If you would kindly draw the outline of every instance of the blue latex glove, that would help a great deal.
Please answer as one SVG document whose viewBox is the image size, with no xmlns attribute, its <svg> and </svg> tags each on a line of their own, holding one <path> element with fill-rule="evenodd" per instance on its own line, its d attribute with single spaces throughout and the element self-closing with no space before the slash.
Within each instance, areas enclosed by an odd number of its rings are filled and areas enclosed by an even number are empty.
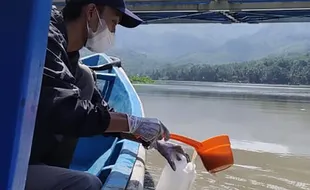
<svg viewBox="0 0 310 190">
<path fill-rule="evenodd" d="M 166 141 L 169 140 L 170 136 L 169 130 L 167 129 L 161 121 L 155 118 L 146 118 L 142 117 L 130 116 L 128 114 L 129 133 L 133 134 L 139 141 L 144 143 L 151 147 L 155 146 L 157 141 L 162 139 Z"/>
<path fill-rule="evenodd" d="M 165 126 L 161 121 L 155 118 L 148 118 L 132 116 L 128 115 L 129 133 L 133 134 L 137 140 L 138 140 L 147 148 L 154 148 L 166 159 L 173 170 L 175 171 L 176 167 L 174 162 L 175 158 L 179 161 L 181 160 L 180 155 L 181 154 L 185 156 L 188 162 L 190 161 L 188 154 L 186 154 L 181 146 L 165 141 L 169 140 L 170 136 L 169 130 Z"/>
<path fill-rule="evenodd" d="M 179 145 L 168 142 L 162 141 L 157 141 L 156 145 L 154 147 L 168 162 L 171 167 L 174 171 L 176 170 L 175 161 L 174 163 L 175 157 L 179 162 L 181 159 L 180 155 L 184 155 L 186 158 L 188 163 L 189 161 L 190 163 L 190 158 L 188 154 L 186 153 L 185 152 L 181 146 Z"/>
</svg>

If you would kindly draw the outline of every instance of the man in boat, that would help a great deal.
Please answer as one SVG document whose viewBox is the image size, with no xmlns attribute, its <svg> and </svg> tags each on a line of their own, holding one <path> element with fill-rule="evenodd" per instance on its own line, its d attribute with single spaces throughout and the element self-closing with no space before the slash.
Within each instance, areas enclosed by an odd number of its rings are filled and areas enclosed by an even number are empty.
<svg viewBox="0 0 310 190">
<path fill-rule="evenodd" d="M 116 25 L 119 24 L 125 27 L 134 28 L 143 21 L 126 8 L 123 0 L 68 0 L 63 12 L 59 12 L 55 7 L 52 8 L 51 19 L 49 30 L 45 64 L 38 109 L 26 184 L 26 190 L 47 189 L 53 189 L 96 190 L 101 188 L 102 184 L 98 178 L 85 172 L 76 171 L 68 169 L 67 159 L 64 164 L 61 159 L 54 157 L 60 152 L 66 152 L 66 148 L 58 150 L 59 145 L 66 147 L 71 151 L 72 145 L 66 146 L 66 137 L 73 138 L 86 137 L 114 132 L 129 132 L 141 142 L 148 144 L 146 148 L 155 148 L 165 157 L 173 169 L 175 169 L 173 158 L 178 153 L 186 155 L 181 147 L 167 142 L 170 136 L 168 130 L 160 120 L 152 118 L 143 118 L 116 112 L 110 112 L 107 104 L 103 101 L 97 88 L 88 89 L 88 85 L 83 84 L 83 79 L 90 76 L 89 71 L 78 63 L 79 56 L 78 51 L 84 46 L 95 52 L 103 52 L 113 45 Z M 81 77 L 73 77 L 80 75 L 76 71 L 82 73 Z M 69 144 L 73 142 L 69 140 Z"/>
</svg>

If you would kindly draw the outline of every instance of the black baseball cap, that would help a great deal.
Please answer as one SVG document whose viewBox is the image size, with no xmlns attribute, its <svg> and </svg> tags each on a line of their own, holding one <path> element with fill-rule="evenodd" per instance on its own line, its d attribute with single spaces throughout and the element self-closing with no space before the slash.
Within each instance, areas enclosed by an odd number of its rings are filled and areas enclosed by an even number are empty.
<svg viewBox="0 0 310 190">
<path fill-rule="evenodd" d="M 129 28 L 133 28 L 139 25 L 143 22 L 143 20 L 139 18 L 139 17 L 129 10 L 126 7 L 124 0 L 66 0 L 66 4 L 71 3 L 77 3 L 88 4 L 92 3 L 97 5 L 101 5 L 108 6 L 117 10 L 121 12 L 122 14 L 122 18 L 119 24 L 125 27 Z"/>
</svg>

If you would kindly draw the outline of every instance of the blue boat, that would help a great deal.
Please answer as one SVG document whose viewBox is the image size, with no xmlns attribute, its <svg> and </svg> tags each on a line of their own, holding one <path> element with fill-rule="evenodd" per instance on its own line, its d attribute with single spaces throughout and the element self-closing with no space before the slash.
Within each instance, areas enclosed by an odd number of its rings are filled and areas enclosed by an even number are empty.
<svg viewBox="0 0 310 190">
<path fill-rule="evenodd" d="M 143 188 L 144 174 L 145 149 L 139 143 L 114 137 L 94 136 L 96 137 L 80 138 L 70 167 L 72 169 L 84 171 L 91 173 L 99 177 L 104 183 L 103 189 L 136 189 Z M 140 99 L 121 66 L 121 61 L 117 58 L 108 56 L 104 54 L 95 54 L 81 58 L 82 62 L 92 68 L 97 73 L 97 82 L 104 98 L 115 111 L 125 113 L 132 114 L 138 116 L 144 116 L 143 108 Z"/>
<path fill-rule="evenodd" d="M 8 15 L 16 15 L 7 19 L 3 19 L 3 24 L 12 27 L 8 30 L 1 30 L 0 34 L 2 41 L 0 54 L 2 55 L 1 67 L 4 71 L 0 78 L 3 82 L 2 88 L 8 91 L 0 93 L 1 107 L 3 111 L 1 118 L 2 130 L 0 134 L 0 140 L 2 155 L 0 158 L 0 190 L 24 190 L 30 152 L 35 120 L 38 103 L 47 43 L 46 35 L 48 30 L 52 1 L 33 0 L 29 1 L 13 0 L 2 2 L 3 7 L 15 7 L 12 12 L 5 8 L 0 14 L 1 18 L 8 18 Z M 89 138 L 81 138 L 78 143 L 70 168 L 91 173 L 98 176 L 104 183 L 103 189 L 111 190 L 132 189 L 143 189 L 144 176 L 145 170 L 144 166 L 145 150 L 139 143 L 133 141 L 120 139 L 116 137 L 96 136 Z M 121 66 L 120 61 L 116 58 L 112 58 L 104 54 L 95 54 L 83 58 L 83 62 L 96 70 L 98 81 L 104 97 L 116 111 L 132 114 L 139 116 L 143 116 L 143 110 L 142 105 L 137 94 Z"/>
</svg>

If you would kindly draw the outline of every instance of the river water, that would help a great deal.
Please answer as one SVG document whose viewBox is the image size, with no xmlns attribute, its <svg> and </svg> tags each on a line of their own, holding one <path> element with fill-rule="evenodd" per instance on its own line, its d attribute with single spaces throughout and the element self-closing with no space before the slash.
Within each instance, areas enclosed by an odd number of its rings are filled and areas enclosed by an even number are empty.
<svg viewBox="0 0 310 190">
<path fill-rule="evenodd" d="M 310 87 L 304 86 L 260 85 L 213 83 L 194 82 L 175 82 L 171 81 L 152 85 L 134 85 L 143 103 L 146 116 L 159 118 L 172 132 L 191 137 L 200 141 L 219 134 L 229 134 L 234 152 L 235 165 L 229 169 L 212 176 L 206 172 L 200 160 L 197 158 L 197 177 L 193 189 L 197 190 L 204 189 L 230 189 L 234 190 L 241 189 L 274 190 L 310 190 Z M 154 189 L 166 161 L 155 151 L 147 151 L 147 172 L 146 189 Z M 189 147 L 183 147 L 190 155 L 193 150 Z"/>
</svg>

